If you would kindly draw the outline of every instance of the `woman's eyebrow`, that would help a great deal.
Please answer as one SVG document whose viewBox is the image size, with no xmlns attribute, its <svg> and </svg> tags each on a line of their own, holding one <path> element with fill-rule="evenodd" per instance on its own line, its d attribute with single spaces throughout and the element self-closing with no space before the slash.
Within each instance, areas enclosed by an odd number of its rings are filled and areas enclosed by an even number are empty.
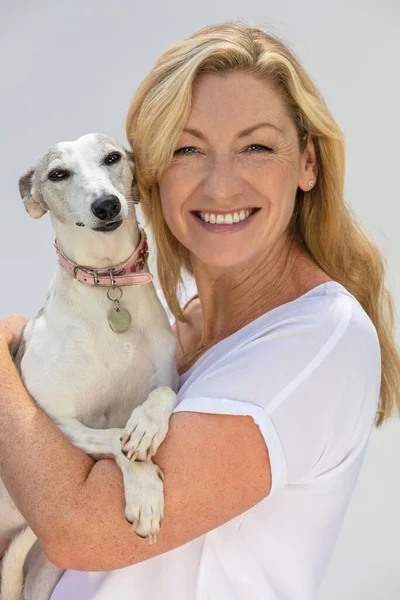
<svg viewBox="0 0 400 600">
<path fill-rule="evenodd" d="M 262 127 L 271 127 L 275 129 L 281 133 L 283 133 L 283 130 L 274 124 L 265 122 L 250 127 L 245 129 L 238 133 L 237 138 L 241 138 L 247 136 L 255 130 Z M 197 129 L 187 127 L 182 130 L 182 132 L 189 133 L 198 138 L 203 140 L 207 139 L 205 135 Z"/>
</svg>

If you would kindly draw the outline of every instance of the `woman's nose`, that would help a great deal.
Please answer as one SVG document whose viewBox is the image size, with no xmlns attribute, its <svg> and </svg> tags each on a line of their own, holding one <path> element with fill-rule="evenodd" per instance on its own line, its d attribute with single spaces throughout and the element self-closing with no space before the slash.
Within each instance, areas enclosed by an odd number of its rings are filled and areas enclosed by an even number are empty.
<svg viewBox="0 0 400 600">
<path fill-rule="evenodd" d="M 235 171 L 234 157 L 226 154 L 226 155 L 215 157 L 211 161 L 203 183 L 203 193 L 208 196 L 213 198 L 226 199 L 236 195 L 241 192 L 242 185 L 241 187 L 240 179 Z"/>
</svg>

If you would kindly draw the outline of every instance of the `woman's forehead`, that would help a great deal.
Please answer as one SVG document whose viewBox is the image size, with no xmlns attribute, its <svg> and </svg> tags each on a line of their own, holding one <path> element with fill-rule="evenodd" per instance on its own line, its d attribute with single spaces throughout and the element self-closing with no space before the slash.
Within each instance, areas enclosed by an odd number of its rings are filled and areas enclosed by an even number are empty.
<svg viewBox="0 0 400 600">
<path fill-rule="evenodd" d="M 289 117 L 284 100 L 274 84 L 246 73 L 232 73 L 226 76 L 210 73 L 202 74 L 194 85 L 193 90 L 191 110 L 184 128 L 189 134 L 195 131 L 202 133 L 206 136 L 207 132 L 212 133 L 216 126 L 222 130 L 226 127 L 237 136 L 242 137 L 242 133 L 260 123 L 268 123 L 282 134 L 286 131 Z"/>
</svg>

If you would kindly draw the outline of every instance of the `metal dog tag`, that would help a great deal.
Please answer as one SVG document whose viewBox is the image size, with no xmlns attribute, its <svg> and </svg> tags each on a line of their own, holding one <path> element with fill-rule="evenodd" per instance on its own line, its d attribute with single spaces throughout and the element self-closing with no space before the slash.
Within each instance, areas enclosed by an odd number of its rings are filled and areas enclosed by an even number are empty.
<svg viewBox="0 0 400 600">
<path fill-rule="evenodd" d="M 110 327 L 113 331 L 117 333 L 121 333 L 126 332 L 129 328 L 131 324 L 132 320 L 130 312 L 126 309 L 119 306 L 115 306 L 117 307 L 112 308 L 108 314 L 108 320 Z"/>
</svg>

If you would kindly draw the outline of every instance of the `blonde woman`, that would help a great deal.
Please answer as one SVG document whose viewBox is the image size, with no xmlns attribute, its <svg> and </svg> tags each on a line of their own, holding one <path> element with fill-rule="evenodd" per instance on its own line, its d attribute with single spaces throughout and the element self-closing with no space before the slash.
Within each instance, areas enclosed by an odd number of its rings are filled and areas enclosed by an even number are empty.
<svg viewBox="0 0 400 600">
<path fill-rule="evenodd" d="M 122 475 L 113 460 L 95 462 L 73 446 L 33 402 L 16 375 L 9 353 L 18 341 L 20 326 L 16 318 L 1 323 L 0 459 L 14 498 L 41 541 L 51 561 L 67 570 L 52 595 L 53 600 L 101 600 L 117 598 L 193 600 L 311 600 L 322 581 L 361 467 L 371 430 L 395 415 L 399 408 L 400 360 L 393 336 L 393 304 L 384 282 L 384 262 L 377 248 L 362 232 L 344 198 L 344 137 L 314 84 L 291 50 L 275 37 L 237 21 L 204 28 L 164 53 L 136 91 L 127 117 L 127 135 L 133 151 L 143 210 L 155 241 L 162 297 L 178 339 L 179 403 L 171 419 L 168 436 L 153 459 L 165 472 L 165 519 L 157 545 L 135 536 L 125 519 Z M 34 474 L 39 465 L 48 482 L 46 490 L 36 484 Z M 193 278 L 190 286 L 182 286 L 182 275 Z M 17 469 L 15 455 L 23 460 L 24 470 Z"/>
</svg>

